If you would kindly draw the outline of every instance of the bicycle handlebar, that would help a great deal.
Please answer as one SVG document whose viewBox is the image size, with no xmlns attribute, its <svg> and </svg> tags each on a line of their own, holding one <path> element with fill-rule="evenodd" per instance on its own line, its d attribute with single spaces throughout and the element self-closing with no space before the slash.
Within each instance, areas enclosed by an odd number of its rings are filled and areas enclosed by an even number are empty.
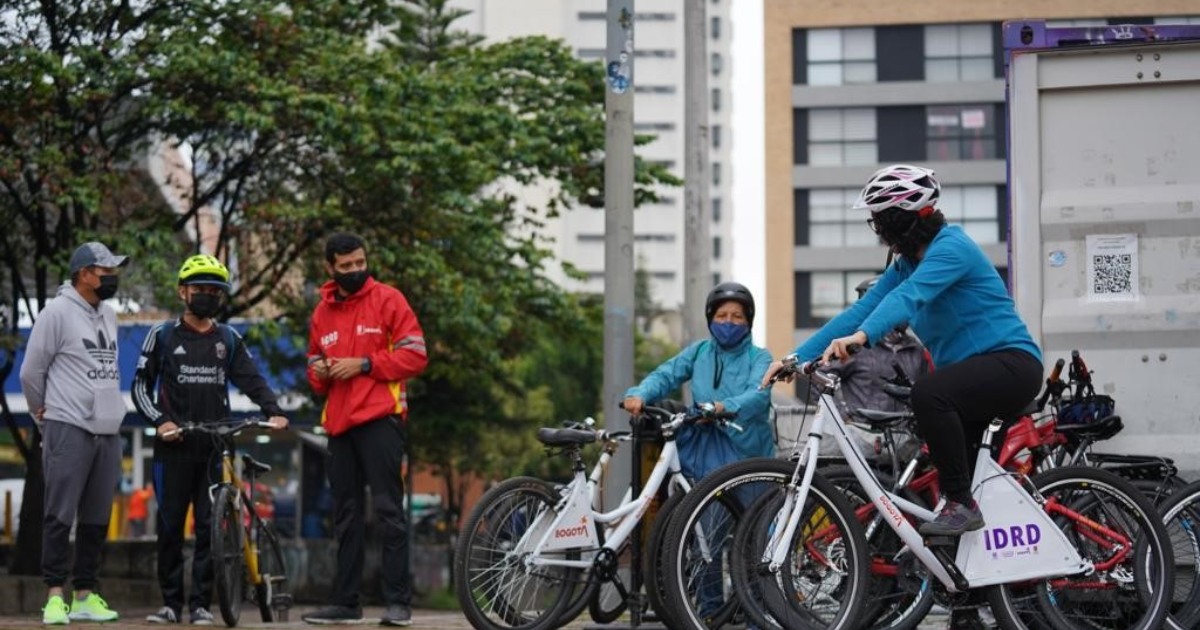
<svg viewBox="0 0 1200 630">
<path fill-rule="evenodd" d="M 224 420 L 212 423 L 202 423 L 188 422 L 177 426 L 177 428 L 160 434 L 161 438 L 177 434 L 201 433 L 219 437 L 233 436 L 249 428 L 263 428 L 272 429 L 276 427 L 259 416 L 255 416 L 236 420 Z"/>
</svg>

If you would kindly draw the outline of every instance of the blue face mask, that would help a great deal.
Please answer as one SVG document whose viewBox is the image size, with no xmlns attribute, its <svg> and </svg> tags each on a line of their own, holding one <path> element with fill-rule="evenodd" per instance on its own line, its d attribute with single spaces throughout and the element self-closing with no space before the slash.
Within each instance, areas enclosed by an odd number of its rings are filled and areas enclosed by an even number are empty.
<svg viewBox="0 0 1200 630">
<path fill-rule="evenodd" d="M 740 324 L 729 322 L 713 322 L 708 326 L 713 337 L 721 347 L 728 349 L 734 347 L 744 339 L 750 332 L 750 327 L 745 324 Z"/>
</svg>

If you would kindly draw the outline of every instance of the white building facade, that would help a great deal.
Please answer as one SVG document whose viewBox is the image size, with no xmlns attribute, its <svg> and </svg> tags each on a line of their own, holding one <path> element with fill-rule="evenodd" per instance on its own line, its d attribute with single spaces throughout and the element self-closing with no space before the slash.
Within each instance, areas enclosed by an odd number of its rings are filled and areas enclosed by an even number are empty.
<svg viewBox="0 0 1200 630">
<path fill-rule="evenodd" d="M 636 0 L 635 5 L 634 109 L 635 133 L 656 136 L 654 141 L 637 149 L 643 159 L 664 165 L 681 180 L 684 175 L 684 0 Z M 605 0 L 457 0 L 452 4 L 471 13 L 454 24 L 457 28 L 481 34 L 492 42 L 520 36 L 541 35 L 565 40 L 579 58 L 603 64 L 606 42 L 606 4 Z M 710 208 L 712 251 L 711 269 L 714 283 L 730 279 L 732 255 L 730 229 L 732 214 L 731 192 L 730 73 L 730 0 L 705 0 L 708 76 Z M 660 203 L 642 206 L 635 211 L 635 266 L 649 274 L 653 300 L 666 310 L 679 310 L 684 300 L 684 196 L 682 187 L 662 190 Z M 571 290 L 599 293 L 604 289 L 604 211 L 585 207 L 570 210 L 547 226 L 557 257 L 588 275 L 584 280 L 569 279 L 555 268 L 556 280 Z"/>
</svg>

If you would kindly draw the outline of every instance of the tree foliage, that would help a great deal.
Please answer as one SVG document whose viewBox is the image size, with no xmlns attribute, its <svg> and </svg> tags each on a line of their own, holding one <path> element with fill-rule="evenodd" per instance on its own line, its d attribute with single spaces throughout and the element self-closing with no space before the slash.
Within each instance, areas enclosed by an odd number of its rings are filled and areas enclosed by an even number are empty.
<svg viewBox="0 0 1200 630">
<path fill-rule="evenodd" d="M 359 231 L 368 241 L 374 275 L 406 292 L 426 330 L 431 368 L 411 387 L 413 446 L 417 462 L 435 465 L 446 477 L 452 502 L 459 474 L 495 470 L 537 452 L 533 428 L 598 409 L 601 324 L 597 306 L 565 292 L 548 279 L 554 262 L 543 227 L 563 211 L 590 212 L 603 207 L 604 87 L 602 66 L 577 60 L 563 43 L 536 37 L 487 44 L 453 27 L 461 13 L 442 0 L 308 0 L 283 4 L 262 0 L 131 0 L 126 2 L 13 0 L 0 10 L 0 218 L 8 228 L 0 239 L 4 300 L 15 314 L 19 301 L 36 313 L 52 295 L 73 247 L 97 237 L 135 258 L 122 290 L 142 303 L 174 308 L 172 275 L 182 256 L 200 250 L 215 252 L 235 268 L 235 289 L 225 316 L 270 313 L 297 336 L 305 329 L 323 273 L 318 244 L 333 230 Z M 652 201 L 658 188 L 679 183 L 661 167 L 637 160 L 635 202 Z M 541 202 L 524 202 L 526 189 L 541 190 Z"/>
</svg>

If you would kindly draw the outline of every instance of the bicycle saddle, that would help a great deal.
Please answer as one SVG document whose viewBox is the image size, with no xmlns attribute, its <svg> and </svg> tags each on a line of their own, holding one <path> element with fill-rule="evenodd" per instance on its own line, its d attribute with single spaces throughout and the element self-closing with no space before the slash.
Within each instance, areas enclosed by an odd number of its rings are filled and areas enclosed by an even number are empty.
<svg viewBox="0 0 1200 630">
<path fill-rule="evenodd" d="M 537 433 L 537 440 L 547 446 L 564 446 L 588 444 L 596 442 L 596 433 L 592 431 L 569 429 L 540 428 Z"/>
<path fill-rule="evenodd" d="M 885 411 L 866 409 L 858 409 L 853 413 L 857 418 L 866 421 L 872 430 L 882 430 L 896 426 L 902 423 L 913 419 L 913 413 L 906 411 Z"/>
<path fill-rule="evenodd" d="M 263 463 L 256 460 L 248 454 L 241 454 L 245 470 L 251 470 L 255 473 L 265 473 L 271 471 L 271 465 Z"/>
</svg>

